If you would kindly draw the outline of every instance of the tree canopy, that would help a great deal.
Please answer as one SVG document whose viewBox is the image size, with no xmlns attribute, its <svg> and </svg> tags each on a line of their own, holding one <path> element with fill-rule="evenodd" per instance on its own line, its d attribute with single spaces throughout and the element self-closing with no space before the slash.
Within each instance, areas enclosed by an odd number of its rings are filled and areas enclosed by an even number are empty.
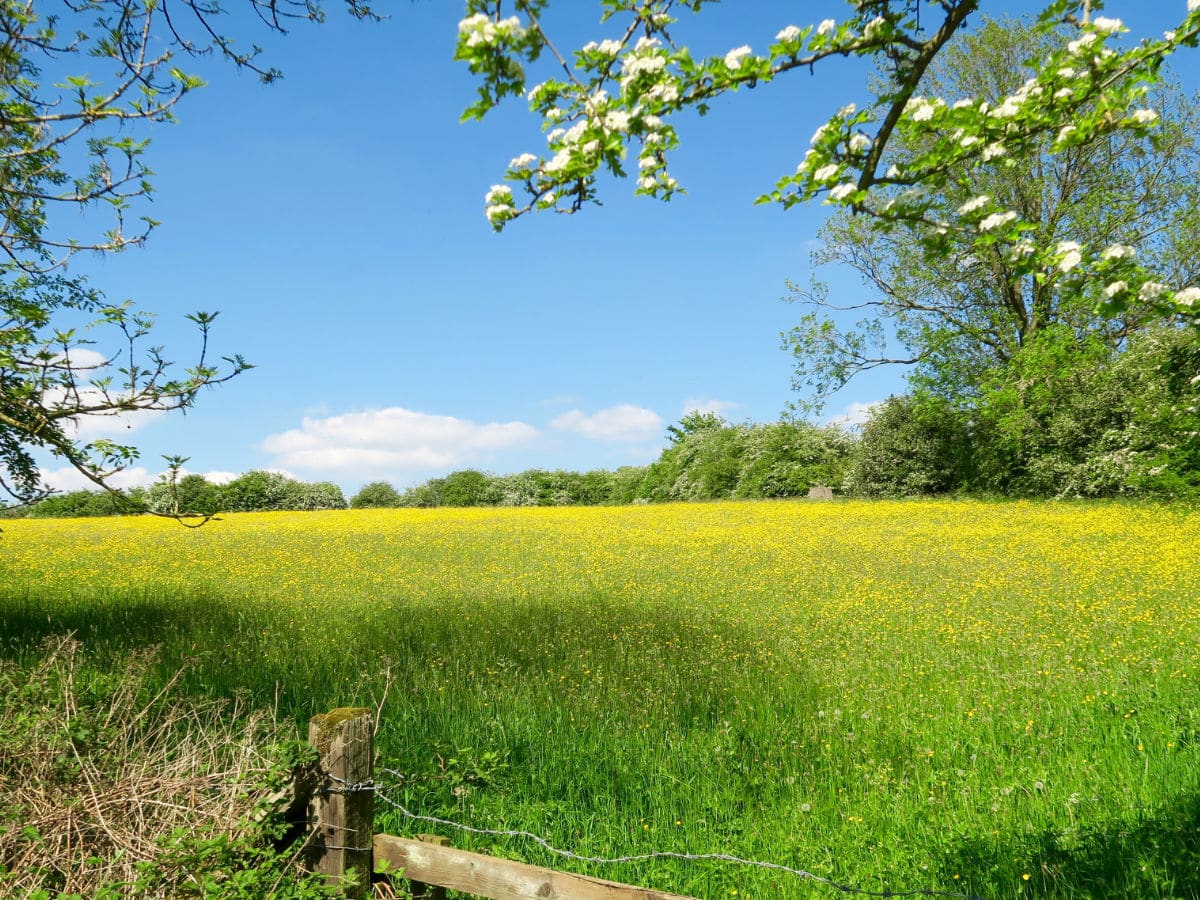
<svg viewBox="0 0 1200 900">
<path fill-rule="evenodd" d="M 597 198 L 597 176 L 603 169 L 624 176 L 629 156 L 636 156 L 636 193 L 667 200 L 682 189 L 669 170 L 669 154 L 679 146 L 672 117 L 684 110 L 706 111 L 716 97 L 817 67 L 832 57 L 859 57 L 875 65 L 874 100 L 864 108 L 844 104 L 816 131 L 795 172 L 783 175 L 759 200 L 788 206 L 815 199 L 872 219 L 883 231 L 902 226 L 918 233 L 931 250 L 948 251 L 956 240 L 969 244 L 980 257 L 996 249 L 1013 256 L 1019 274 L 1038 280 L 1053 276 L 1081 292 L 1087 284 L 1104 285 L 1098 304 L 1112 314 L 1134 305 L 1192 317 L 1200 287 L 1170 282 L 1120 245 L 1089 241 L 1084 233 L 1036 243 L 1028 235 L 1037 226 L 998 197 L 979 195 L 974 202 L 953 206 L 936 190 L 964 168 L 982 165 L 999 171 L 1015 165 L 1035 147 L 1056 156 L 1110 134 L 1148 135 L 1158 128 L 1159 113 L 1144 103 L 1164 61 L 1181 47 L 1194 47 L 1200 34 L 1200 4 L 1191 0 L 1178 27 L 1130 46 L 1119 39 L 1127 30 L 1120 20 L 1100 15 L 1100 0 L 1053 0 L 1037 19 L 1042 33 L 1060 35 L 1034 63 L 1024 82 L 1000 96 L 943 97 L 931 92 L 930 70 L 938 56 L 961 40 L 962 28 L 983 4 L 976 0 L 853 0 L 846 19 L 826 18 L 811 24 L 780 23 L 779 31 L 757 51 L 748 42 L 717 56 L 695 58 L 681 38 L 687 13 L 702 14 L 705 0 L 604 0 L 600 5 L 609 35 L 571 51 L 561 49 L 540 25 L 550 0 L 516 0 L 515 15 L 503 17 L 500 0 L 469 0 L 459 31 L 457 54 L 479 78 L 478 99 L 464 115 L 480 118 L 508 96 L 524 96 L 545 125 L 547 150 L 518 154 L 486 197 L 486 215 L 497 231 L 524 214 L 542 211 L 576 212 Z M 531 84 L 526 71 L 544 56 L 552 58 L 547 79 Z"/>
<path fill-rule="evenodd" d="M 1091 336 L 1116 349 L 1161 312 L 1139 304 L 1116 309 L 1107 303 L 1114 287 L 1101 281 L 1078 280 L 1069 269 L 1029 272 L 1024 259 L 1029 247 L 1056 245 L 1071 238 L 1108 249 L 1111 256 L 1134 257 L 1175 284 L 1193 283 L 1197 275 L 1196 209 L 1200 207 L 1200 151 L 1196 143 L 1198 111 L 1195 103 L 1165 79 L 1148 96 L 1161 115 L 1153 136 L 1117 129 L 1057 150 L 1052 134 L 1029 140 L 1023 152 L 999 168 L 979 159 L 948 172 L 942 185 L 925 189 L 942 209 L 967 211 L 991 203 L 1010 209 L 1025 225 L 1021 245 L 979 244 L 975 234 L 954 229 L 932 244 L 923 228 L 903 222 L 882 230 L 875 219 L 841 211 L 824 225 L 814 262 L 845 264 L 863 276 L 864 292 L 841 291 L 835 298 L 818 282 L 809 290 L 793 284 L 793 297 L 810 309 L 785 340 L 797 363 L 796 387 L 822 398 L 862 371 L 894 362 L 915 365 L 917 382 L 954 397 L 977 392 L 985 374 L 1010 363 L 1019 351 L 1050 327 L 1063 326 L 1080 338 Z M 943 52 L 926 75 L 928 86 L 942 96 L 977 96 L 994 105 L 1019 88 L 1028 76 L 1027 60 L 1045 57 L 1064 35 L 1010 20 L 989 21 Z M 837 318 L 852 312 L 864 317 L 849 331 Z"/>
</svg>

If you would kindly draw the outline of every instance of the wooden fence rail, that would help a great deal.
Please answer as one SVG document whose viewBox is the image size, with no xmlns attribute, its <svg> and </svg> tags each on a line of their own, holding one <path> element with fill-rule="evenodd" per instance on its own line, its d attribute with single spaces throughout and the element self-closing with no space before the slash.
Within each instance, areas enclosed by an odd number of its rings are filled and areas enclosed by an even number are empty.
<svg viewBox="0 0 1200 900">
<path fill-rule="evenodd" d="M 388 870 L 430 888 L 447 888 L 494 900 L 694 900 L 682 896 L 554 870 L 452 848 L 444 838 L 423 835 L 420 841 L 373 832 L 373 791 L 355 788 L 373 783 L 373 723 L 370 709 L 342 708 L 312 718 L 308 738 L 317 749 L 325 788 L 314 791 L 310 804 L 310 818 L 313 828 L 304 859 L 310 871 L 324 873 L 329 883 L 341 886 L 343 895 L 351 900 L 362 900 L 371 894 L 370 881 L 376 862 L 385 863 Z"/>
</svg>

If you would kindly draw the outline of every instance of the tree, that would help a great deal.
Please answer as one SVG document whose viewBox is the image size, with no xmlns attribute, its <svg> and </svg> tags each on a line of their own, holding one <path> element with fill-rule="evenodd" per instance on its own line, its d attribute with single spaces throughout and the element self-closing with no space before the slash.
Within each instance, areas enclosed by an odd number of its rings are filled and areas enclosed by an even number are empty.
<svg viewBox="0 0 1200 900">
<path fill-rule="evenodd" d="M 153 188 L 144 140 L 138 130 L 172 121 L 175 104 L 203 83 L 177 66 L 177 58 L 215 53 L 270 82 L 280 74 L 260 61 L 257 47 L 244 49 L 221 31 L 221 7 L 199 0 L 156 3 L 137 0 L 89 0 L 50 8 L 30 0 L 5 0 L 0 7 L 0 490 L 25 503 L 45 495 L 36 454 L 47 453 L 66 462 L 98 486 L 107 487 L 109 477 L 136 458 L 136 448 L 106 440 L 84 442 L 77 437 L 80 418 L 150 410 L 178 410 L 194 404 L 200 389 L 225 382 L 251 367 L 240 355 L 213 361 L 207 345 L 215 312 L 191 315 L 201 337 L 191 365 L 176 371 L 162 350 L 148 345 L 152 319 L 129 303 L 111 303 L 82 279 L 65 274 L 67 260 L 82 250 L 111 253 L 142 244 L 158 223 L 142 212 Z M 319 20 L 324 12 L 313 0 L 249 0 L 264 27 L 281 32 L 293 20 Z M 63 209 L 86 210 L 85 224 L 108 220 L 91 234 L 63 233 Z M 373 15 L 361 0 L 346 0 L 351 13 L 360 17 Z"/>
<path fill-rule="evenodd" d="M 507 96 L 525 95 L 547 129 L 548 153 L 520 153 L 486 197 L 486 216 L 497 231 L 526 213 L 549 210 L 576 212 L 597 198 L 596 176 L 603 169 L 624 176 L 626 156 L 635 151 L 638 194 L 668 199 L 682 189 L 669 173 L 668 155 L 679 143 L 671 118 L 684 109 L 705 112 L 716 97 L 815 67 L 830 57 L 856 56 L 873 62 L 878 70 L 873 102 L 864 109 L 844 105 L 816 133 L 796 172 L 785 175 L 759 200 L 789 205 L 818 198 L 876 221 L 883 230 L 902 226 L 922 233 L 932 250 L 949 247 L 954 234 L 982 258 L 999 248 L 1019 251 L 1021 276 L 1070 273 L 1069 288 L 1081 294 L 1089 283 L 1105 285 L 1098 304 L 1112 315 L 1134 306 L 1192 317 L 1200 288 L 1165 283 L 1166 274 L 1142 267 L 1133 255 L 1071 235 L 1049 244 L 1028 241 L 1030 222 L 992 197 L 962 209 L 941 203 L 935 189 L 965 167 L 1019 160 L 1030 146 L 1047 142 L 1053 155 L 1115 132 L 1153 133 L 1159 116 L 1141 103 L 1164 61 L 1181 47 L 1194 47 L 1200 34 L 1200 4 L 1189 0 L 1187 15 L 1173 31 L 1121 48 L 1115 38 L 1126 30 L 1120 20 L 1092 14 L 1099 0 L 1052 0 L 1038 19 L 1046 34 L 1065 24 L 1072 31 L 1036 64 L 1029 79 L 1000 99 L 924 97 L 929 69 L 980 6 L 979 0 L 852 0 L 850 18 L 805 26 L 784 24 L 762 54 L 743 44 L 722 55 L 699 59 L 675 39 L 678 8 L 700 14 L 705 0 L 604 1 L 604 21 L 618 20 L 613 37 L 590 42 L 566 57 L 540 25 L 549 0 L 516 0 L 516 16 L 502 17 L 500 0 L 468 0 L 455 52 L 479 78 L 479 99 L 463 115 L 481 118 Z M 528 88 L 526 71 L 545 51 L 558 65 L 559 74 Z"/>
<path fill-rule="evenodd" d="M 1178 89 L 1164 83 L 1151 95 L 1161 123 L 1152 137 L 1118 129 L 1052 152 L 1055 135 L 1029 139 L 1020 155 L 1006 155 L 959 166 L 928 194 L 939 210 L 968 210 L 996 205 L 1011 210 L 1025 225 L 1023 244 L 979 246 L 974 235 L 952 230 L 933 243 L 924 228 L 903 224 L 884 230 L 872 219 L 840 212 L 823 227 L 815 263 L 841 263 L 858 271 L 867 287 L 865 297 L 832 298 L 822 284 L 805 291 L 793 285 L 793 297 L 812 309 L 784 339 L 796 362 L 795 387 L 814 393 L 817 403 L 861 371 L 888 364 L 911 364 L 921 388 L 959 399 L 978 392 L 982 380 L 1050 328 L 1061 326 L 1113 348 L 1121 347 L 1149 318 L 1146 308 L 1107 309 L 1103 302 L 1109 286 L 1078 281 L 1069 268 L 1030 272 L 1024 260 L 1027 247 L 1063 243 L 1069 235 L 1121 255 L 1134 255 L 1178 284 L 1195 280 L 1199 247 L 1195 217 L 1200 204 L 1200 153 L 1196 147 L 1197 109 Z M 1007 20 L 991 22 L 942 53 L 927 75 L 928 86 L 942 96 L 978 96 L 995 107 L 1027 80 L 1026 60 L 1042 58 L 1061 42 L 1060 34 Z M 830 316 L 852 310 L 869 314 L 853 330 L 845 330 Z M 897 139 L 897 150 L 918 152 Z"/>
<path fill-rule="evenodd" d="M 401 496 L 391 484 L 381 481 L 365 484 L 350 500 L 350 507 L 354 509 L 377 508 L 395 508 L 401 506 Z"/>
<path fill-rule="evenodd" d="M 967 424 L 958 411 L 942 398 L 918 394 L 891 397 L 877 407 L 863 429 L 847 479 L 847 486 L 854 493 L 869 496 L 900 496 L 941 494 L 964 488 L 970 466 Z"/>
</svg>

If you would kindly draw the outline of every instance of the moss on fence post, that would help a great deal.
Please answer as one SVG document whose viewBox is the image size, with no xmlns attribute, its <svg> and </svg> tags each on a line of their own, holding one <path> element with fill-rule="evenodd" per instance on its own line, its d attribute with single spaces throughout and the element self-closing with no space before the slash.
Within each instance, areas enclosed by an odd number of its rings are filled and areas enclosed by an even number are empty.
<svg viewBox="0 0 1200 900">
<path fill-rule="evenodd" d="M 369 895 L 372 869 L 373 819 L 373 722 L 371 709 L 346 707 L 311 717 L 308 740 L 318 749 L 323 782 L 313 797 L 310 818 L 314 828 L 306 857 L 310 870 L 326 875 L 328 883 L 341 885 L 344 896 L 358 900 Z"/>
</svg>

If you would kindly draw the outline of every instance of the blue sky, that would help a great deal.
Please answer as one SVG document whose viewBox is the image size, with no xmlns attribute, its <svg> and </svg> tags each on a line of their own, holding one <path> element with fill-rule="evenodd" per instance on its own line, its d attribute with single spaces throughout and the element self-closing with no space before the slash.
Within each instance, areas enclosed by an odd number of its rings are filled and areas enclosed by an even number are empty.
<svg viewBox="0 0 1200 900">
<path fill-rule="evenodd" d="M 304 480 L 334 480 L 350 492 L 380 477 L 401 487 L 466 466 L 504 473 L 533 467 L 583 469 L 647 463 L 662 449 L 666 427 L 691 408 L 715 409 L 731 420 L 775 420 L 791 398 L 790 363 L 778 340 L 800 313 L 782 300 L 787 279 L 808 283 L 811 248 L 828 208 L 754 206 L 753 199 L 796 165 L 814 129 L 844 102 L 863 99 L 864 71 L 842 62 L 723 100 L 704 118 L 684 118 L 671 172 L 690 193 L 667 204 L 632 196 L 632 182 L 603 184 L 603 207 L 523 219 L 496 236 L 484 218 L 484 195 L 514 155 L 544 147 L 537 121 L 517 102 L 475 124 L 458 122 L 475 89 L 471 75 L 451 59 L 461 4 L 448 0 L 394 2 L 386 22 L 355 22 L 333 7 L 324 26 L 299 26 L 281 40 L 234 20 L 226 30 L 261 45 L 286 77 L 271 87 L 210 59 L 183 66 L 209 82 L 179 105 L 177 124 L 153 129 L 150 155 L 157 191 L 149 213 L 164 223 L 144 248 L 105 258 L 79 257 L 71 265 L 115 300 L 131 298 L 158 315 L 158 338 L 172 358 L 187 363 L 196 338 L 182 318 L 190 310 L 221 310 L 213 340 L 218 353 L 240 352 L 258 367 L 203 397 L 190 413 L 84 423 L 84 433 L 129 438 L 143 453 L 126 482 L 146 481 L 162 470 L 160 454 L 188 454 L 191 472 L 238 473 L 254 468 L 281 468 Z M 696 52 L 717 54 L 744 43 L 763 46 L 795 17 L 798 4 L 763 0 L 716 5 L 676 30 Z M 592 1 L 559 2 L 546 27 L 568 47 L 611 36 Z M 1138 36 L 1183 18 L 1184 0 L 1108 3 L 1107 14 L 1123 17 Z M 836 396 L 827 414 L 852 412 L 902 389 L 900 373 L 871 373 Z M 801 5 L 815 19 L 844 14 L 845 5 L 831 2 Z M 79 482 L 51 461 L 45 469 L 49 483 L 69 489 Z M 837 292 L 860 289 L 851 273 L 825 272 Z M 992 2 L 985 9 L 1019 13 L 1033 4 Z"/>
</svg>

